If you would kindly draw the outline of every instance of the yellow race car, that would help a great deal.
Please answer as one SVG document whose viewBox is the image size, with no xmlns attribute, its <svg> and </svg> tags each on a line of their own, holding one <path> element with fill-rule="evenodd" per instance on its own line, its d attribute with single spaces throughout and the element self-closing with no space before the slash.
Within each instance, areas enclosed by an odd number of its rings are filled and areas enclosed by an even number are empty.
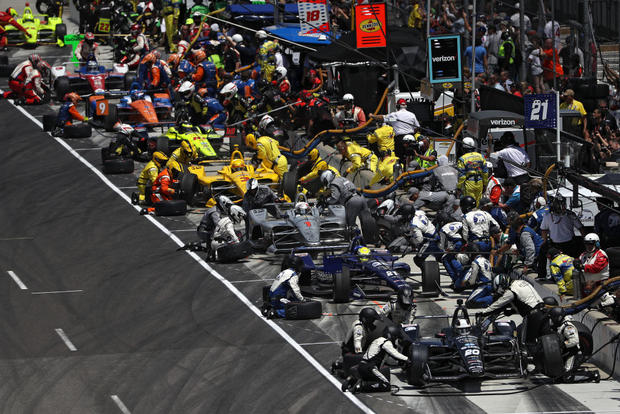
<svg viewBox="0 0 620 414">
<path fill-rule="evenodd" d="M 279 177 L 273 170 L 262 167 L 262 166 L 255 170 L 254 166 L 246 164 L 243 155 L 236 145 L 230 157 L 230 164 L 222 168 L 214 175 L 210 175 L 205 172 L 205 168 L 201 165 L 192 165 L 188 167 L 187 171 L 197 176 L 199 191 L 201 186 L 205 193 L 209 194 L 213 197 L 220 194 L 228 195 L 234 203 L 240 203 L 246 191 L 246 183 L 251 178 L 257 179 L 260 184 L 268 186 L 277 193 L 279 189 Z"/>
</svg>

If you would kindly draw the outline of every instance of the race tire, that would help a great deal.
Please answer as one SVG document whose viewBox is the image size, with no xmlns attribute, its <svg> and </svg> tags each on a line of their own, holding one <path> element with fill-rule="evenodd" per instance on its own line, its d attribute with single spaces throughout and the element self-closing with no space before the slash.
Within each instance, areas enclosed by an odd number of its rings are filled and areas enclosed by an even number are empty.
<svg viewBox="0 0 620 414">
<path fill-rule="evenodd" d="M 296 320 L 317 319 L 322 317 L 322 304 L 318 301 L 311 300 L 304 302 L 290 302 L 285 305 L 285 319 L 292 320 Z"/>
<path fill-rule="evenodd" d="M 103 172 L 106 174 L 128 174 L 133 173 L 134 169 L 134 163 L 133 159 L 129 158 L 113 158 L 103 161 Z"/>
<path fill-rule="evenodd" d="M 543 371 L 545 375 L 551 378 L 555 378 L 561 376 L 564 372 L 564 364 L 562 356 L 562 348 L 558 334 L 554 333 L 542 336 L 540 339 L 542 346 L 542 357 Z"/>
<path fill-rule="evenodd" d="M 216 254 L 217 260 L 222 263 L 232 263 L 242 259 L 244 259 L 251 255 L 253 251 L 251 243 L 247 240 L 241 242 L 223 246 L 217 249 Z"/>
<path fill-rule="evenodd" d="M 10 64 L 0 64 L 0 77 L 9 77 L 15 69 L 16 65 Z"/>
<path fill-rule="evenodd" d="M 181 216 L 186 214 L 187 210 L 187 203 L 183 200 L 164 200 L 154 204 L 155 210 L 155 214 L 158 216 Z"/>
<path fill-rule="evenodd" d="M 293 169 L 285 173 L 284 174 L 282 180 L 282 193 L 287 196 L 294 202 L 296 196 L 297 190 L 297 169 Z"/>
<path fill-rule="evenodd" d="M 102 163 L 109 159 L 113 158 L 114 157 L 110 155 L 110 151 L 109 147 L 105 147 L 101 148 L 101 155 Z"/>
<path fill-rule="evenodd" d="M 54 130 L 55 127 L 57 122 L 57 116 L 52 114 L 45 114 L 47 115 L 43 115 L 42 123 L 43 127 L 43 131 L 50 131 Z"/>
<path fill-rule="evenodd" d="M 170 155 L 169 150 L 169 139 L 165 136 L 161 136 L 157 138 L 156 149 L 156 151 L 158 151 L 162 152 L 167 155 Z"/>
<path fill-rule="evenodd" d="M 584 324 L 580 322 L 576 321 L 570 321 L 574 325 L 578 332 L 579 338 L 579 348 L 583 357 L 586 358 L 592 355 L 593 351 L 593 337 L 591 332 L 589 328 Z"/>
<path fill-rule="evenodd" d="M 346 303 L 350 302 L 351 280 L 350 272 L 349 267 L 343 266 L 341 273 L 333 275 L 333 299 L 334 303 Z"/>
<path fill-rule="evenodd" d="M 437 261 L 433 260 L 424 260 L 422 267 L 422 288 L 423 292 L 437 292 L 440 280 L 440 276 L 439 265 Z"/>
<path fill-rule="evenodd" d="M 104 129 L 108 132 L 113 132 L 114 130 L 114 126 L 118 120 L 118 109 L 116 105 L 117 104 L 110 104 L 108 108 L 109 111 L 107 115 L 105 116 L 104 121 Z"/>
<path fill-rule="evenodd" d="M 65 126 L 63 129 L 64 132 L 63 135 L 64 138 L 88 138 L 92 136 L 92 128 L 90 124 L 84 123 L 79 123 L 81 124 L 69 125 Z"/>
<path fill-rule="evenodd" d="M 198 189 L 198 179 L 196 175 L 191 173 L 182 173 L 180 180 L 180 184 L 181 198 L 186 201 L 187 205 L 192 205 L 193 200 L 194 196 Z"/>
<path fill-rule="evenodd" d="M 346 352 L 343 356 L 343 363 L 342 363 L 344 374 L 345 372 L 345 377 L 351 374 L 351 369 L 362 361 L 363 354 L 347 353 Z"/>
<path fill-rule="evenodd" d="M 56 39 L 60 39 L 64 41 L 64 38 L 67 34 L 67 26 L 63 23 L 62 23 L 55 26 L 55 35 Z"/>
<path fill-rule="evenodd" d="M 9 64 L 9 60 L 7 55 L 0 55 L 0 65 L 7 65 Z"/>
<path fill-rule="evenodd" d="M 375 245 L 377 237 L 377 226 L 375 220 L 371 215 L 370 211 L 366 210 L 362 210 L 359 216 L 360 221 L 363 240 L 366 245 L 371 244 Z"/>
<path fill-rule="evenodd" d="M 125 90 L 129 91 L 131 86 L 136 80 L 136 74 L 133 72 L 128 72 L 124 74 L 124 76 L 123 85 Z"/>
<path fill-rule="evenodd" d="M 424 376 L 428 359 L 428 348 L 426 345 L 416 344 L 411 345 L 409 360 L 410 358 L 410 364 L 407 371 L 407 382 L 411 385 L 421 387 L 425 385 L 426 383 Z"/>
</svg>

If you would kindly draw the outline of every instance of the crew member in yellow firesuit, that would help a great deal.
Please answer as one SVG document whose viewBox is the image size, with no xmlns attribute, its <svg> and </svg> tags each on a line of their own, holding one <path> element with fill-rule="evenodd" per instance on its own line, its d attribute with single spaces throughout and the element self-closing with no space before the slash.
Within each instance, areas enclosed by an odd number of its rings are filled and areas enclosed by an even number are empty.
<svg viewBox="0 0 620 414">
<path fill-rule="evenodd" d="M 378 151 L 394 153 L 394 138 L 395 136 L 393 126 L 385 125 L 378 128 L 373 132 L 367 135 L 367 140 L 370 145 L 376 143 Z"/>
<path fill-rule="evenodd" d="M 475 143 L 474 139 L 470 137 L 463 138 L 463 149 L 468 152 L 461 156 L 458 160 L 456 166 L 458 173 L 458 186 L 462 196 L 471 196 L 476 202 L 477 206 L 487 185 L 488 181 L 488 170 L 485 158 L 478 152 L 474 151 L 475 147 Z"/>
<path fill-rule="evenodd" d="M 185 172 L 189 166 L 191 162 L 197 158 L 197 152 L 192 142 L 183 140 L 181 143 L 180 147 L 175 150 L 171 155 L 166 165 L 167 168 L 181 172 Z"/>
<path fill-rule="evenodd" d="M 288 171 L 288 162 L 285 156 L 282 155 L 278 147 L 279 144 L 277 140 L 268 136 L 261 136 L 257 140 L 253 134 L 247 134 L 245 140 L 247 146 L 257 152 L 256 156 L 261 162 L 264 168 L 270 168 L 282 179 L 284 173 Z"/>
<path fill-rule="evenodd" d="M 394 182 L 394 168 L 398 163 L 398 158 L 390 152 L 385 151 L 381 151 L 380 154 L 381 158 L 374 176 L 369 183 L 368 186 L 369 187 L 378 182 L 383 180 L 387 184 Z"/>
<path fill-rule="evenodd" d="M 349 160 L 353 164 L 346 171 L 347 174 L 356 172 L 365 165 L 370 171 L 375 172 L 377 168 L 378 160 L 377 156 L 368 149 L 363 147 L 354 142 L 341 140 L 343 141 L 338 142 L 337 147 L 338 152 L 342 155 L 343 159 Z"/>
<path fill-rule="evenodd" d="M 328 170 L 328 169 L 334 172 L 335 176 L 340 176 L 340 175 L 337 169 L 331 166 L 324 160 L 320 157 L 318 149 L 314 148 L 308 154 L 308 161 L 312 163 L 311 171 L 299 180 L 301 184 L 309 182 L 319 177 L 323 171 Z"/>
<path fill-rule="evenodd" d="M 154 183 L 157 177 L 164 167 L 169 158 L 162 152 L 157 151 L 153 153 L 152 160 L 148 162 L 140 174 L 137 180 L 138 198 L 137 202 L 142 205 L 146 203 L 146 186 L 150 183 Z"/>
<path fill-rule="evenodd" d="M 164 0 L 163 5 L 163 15 L 165 20 L 166 32 L 167 46 L 168 52 L 173 53 L 177 51 L 177 47 L 174 42 L 174 37 L 178 32 L 178 22 L 180 11 L 181 0 Z"/>
</svg>

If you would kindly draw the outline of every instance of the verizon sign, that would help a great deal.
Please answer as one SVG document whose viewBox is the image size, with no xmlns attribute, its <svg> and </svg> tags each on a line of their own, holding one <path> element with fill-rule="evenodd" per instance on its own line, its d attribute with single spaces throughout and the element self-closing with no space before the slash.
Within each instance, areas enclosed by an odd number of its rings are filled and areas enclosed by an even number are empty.
<svg viewBox="0 0 620 414">
<path fill-rule="evenodd" d="M 430 82 L 433 83 L 458 82 L 462 82 L 461 63 L 461 51 L 460 36 L 456 35 L 441 36 L 429 37 L 428 42 L 428 47 Z"/>
</svg>

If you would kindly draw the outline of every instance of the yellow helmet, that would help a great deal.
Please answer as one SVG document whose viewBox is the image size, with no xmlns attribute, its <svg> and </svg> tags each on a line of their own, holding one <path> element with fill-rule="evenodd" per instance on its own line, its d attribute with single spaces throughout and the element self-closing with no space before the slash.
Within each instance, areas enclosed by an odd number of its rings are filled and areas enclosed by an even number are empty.
<svg viewBox="0 0 620 414">
<path fill-rule="evenodd" d="M 369 260 L 371 252 L 369 248 L 365 246 L 361 246 L 359 247 L 358 247 L 356 252 L 360 262 L 365 262 Z"/>
<path fill-rule="evenodd" d="M 247 134 L 245 138 L 245 142 L 247 146 L 253 149 L 257 149 L 257 145 L 256 138 L 254 134 Z"/>
<path fill-rule="evenodd" d="M 157 151 L 153 153 L 152 159 L 156 165 L 160 167 L 164 165 L 168 160 L 168 159 L 167 155 L 160 151 Z"/>
<path fill-rule="evenodd" d="M 205 206 L 208 208 L 214 207 L 216 204 L 216 202 L 214 198 L 212 197 L 208 199 Z"/>
<path fill-rule="evenodd" d="M 233 172 L 245 170 L 245 164 L 243 160 L 241 159 L 236 159 L 231 162 L 231 169 Z"/>
<path fill-rule="evenodd" d="M 308 156 L 311 161 L 315 161 L 317 160 L 319 156 L 319 153 L 318 149 L 314 148 L 308 154 Z"/>
<path fill-rule="evenodd" d="M 181 144 L 182 152 L 183 152 L 190 158 L 194 157 L 195 149 L 193 143 L 184 140 Z"/>
</svg>

